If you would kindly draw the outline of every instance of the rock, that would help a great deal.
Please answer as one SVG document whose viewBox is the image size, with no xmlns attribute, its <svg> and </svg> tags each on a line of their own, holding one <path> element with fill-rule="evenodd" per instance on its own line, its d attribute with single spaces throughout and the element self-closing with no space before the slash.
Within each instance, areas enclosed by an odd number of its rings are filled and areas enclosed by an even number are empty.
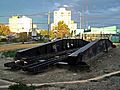
<svg viewBox="0 0 120 90">
<path fill-rule="evenodd" d="M 73 75 L 76 76 L 78 74 L 74 73 Z"/>
</svg>

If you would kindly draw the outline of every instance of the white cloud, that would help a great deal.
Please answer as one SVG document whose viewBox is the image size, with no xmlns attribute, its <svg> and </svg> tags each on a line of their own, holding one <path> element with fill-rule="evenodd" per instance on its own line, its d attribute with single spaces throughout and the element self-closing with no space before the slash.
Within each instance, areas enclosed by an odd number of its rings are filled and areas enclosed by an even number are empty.
<svg viewBox="0 0 120 90">
<path fill-rule="evenodd" d="M 120 11 L 120 6 L 116 6 L 118 7 L 113 7 L 108 9 L 109 11 L 116 12 Z"/>
<path fill-rule="evenodd" d="M 62 5 L 65 7 L 70 7 L 67 5 Z"/>
<path fill-rule="evenodd" d="M 91 14 L 89 10 L 87 10 L 86 9 L 85 14 L 90 15 Z"/>
<path fill-rule="evenodd" d="M 57 7 L 61 6 L 61 4 L 59 3 L 54 3 L 54 6 Z"/>
<path fill-rule="evenodd" d="M 83 0 L 70 0 L 75 3 L 77 2 L 81 2 Z"/>
<path fill-rule="evenodd" d="M 118 13 L 120 13 L 120 6 L 115 6 L 117 7 L 111 7 L 104 9 L 98 9 L 93 11 L 95 12 L 92 12 L 92 14 L 102 15 L 103 16 L 112 16 Z M 90 11 L 87 12 L 86 10 L 86 15 L 87 13 L 90 14 L 91 14 L 91 13 L 88 12 Z"/>
</svg>

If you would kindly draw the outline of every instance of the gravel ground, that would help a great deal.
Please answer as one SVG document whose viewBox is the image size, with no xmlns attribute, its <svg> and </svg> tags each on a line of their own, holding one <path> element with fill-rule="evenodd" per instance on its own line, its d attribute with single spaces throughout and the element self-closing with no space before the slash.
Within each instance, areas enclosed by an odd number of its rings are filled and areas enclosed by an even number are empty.
<svg viewBox="0 0 120 90">
<path fill-rule="evenodd" d="M 94 82 L 90 82 L 77 84 L 62 85 L 57 85 L 47 86 L 43 86 L 38 89 L 39 90 L 120 90 L 120 77 L 116 76 L 114 76 L 108 79 L 103 80 Z"/>
<path fill-rule="evenodd" d="M 120 48 L 118 45 L 117 47 L 112 49 L 107 53 L 102 54 L 98 56 L 97 57 L 97 58 L 92 59 L 88 62 L 86 63 L 90 66 L 89 70 L 87 69 L 81 70 L 84 68 L 79 68 L 79 69 L 74 67 L 64 66 L 55 66 L 51 68 L 45 72 L 34 75 L 21 71 L 11 71 L 5 68 L 3 65 L 6 62 L 12 61 L 12 59 L 8 58 L 1 58 L 0 63 L 0 78 L 12 81 L 20 81 L 26 83 L 39 83 L 56 82 L 67 81 L 78 80 L 82 80 L 92 78 L 98 76 L 115 71 L 120 70 Z M 62 85 L 44 86 L 39 88 L 38 90 L 120 90 L 120 77 L 118 76 L 114 76 L 109 78 L 95 82 L 91 82 L 79 84 L 63 85 Z"/>
</svg>

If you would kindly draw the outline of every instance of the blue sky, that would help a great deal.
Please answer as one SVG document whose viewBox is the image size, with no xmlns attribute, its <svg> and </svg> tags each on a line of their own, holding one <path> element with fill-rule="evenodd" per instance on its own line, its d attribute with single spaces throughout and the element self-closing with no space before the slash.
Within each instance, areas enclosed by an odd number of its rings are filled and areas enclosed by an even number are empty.
<svg viewBox="0 0 120 90">
<path fill-rule="evenodd" d="M 79 25 L 80 20 L 79 19 L 79 13 L 77 12 L 81 11 L 82 12 L 82 16 L 85 16 L 84 21 L 83 21 L 85 26 L 89 26 L 88 25 L 99 27 L 102 26 L 106 26 L 115 25 L 120 26 L 120 0 L 0 0 L 0 23 L 8 23 L 8 20 L 9 16 L 16 15 L 32 15 L 28 17 L 32 18 L 34 23 L 37 23 L 40 28 L 47 28 L 45 24 L 41 24 L 43 23 L 47 23 L 47 17 L 46 13 L 49 11 L 51 11 L 55 10 L 61 6 L 67 7 L 68 8 L 72 10 L 72 19 L 74 19 Z M 36 14 L 34 15 L 32 14 Z"/>
</svg>

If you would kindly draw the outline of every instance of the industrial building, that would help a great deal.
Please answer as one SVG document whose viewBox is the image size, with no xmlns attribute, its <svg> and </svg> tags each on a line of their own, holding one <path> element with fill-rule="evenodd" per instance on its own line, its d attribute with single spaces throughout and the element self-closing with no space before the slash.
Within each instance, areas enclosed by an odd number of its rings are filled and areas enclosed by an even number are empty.
<svg viewBox="0 0 120 90">
<path fill-rule="evenodd" d="M 113 42 L 119 42 L 120 40 L 120 34 L 119 36 L 120 30 L 116 27 L 118 26 L 111 26 L 107 27 L 102 27 L 98 28 L 92 27 L 88 29 L 80 29 L 76 31 L 79 31 L 80 35 L 80 37 L 86 40 L 91 41 L 98 39 L 109 39 Z"/>
</svg>

